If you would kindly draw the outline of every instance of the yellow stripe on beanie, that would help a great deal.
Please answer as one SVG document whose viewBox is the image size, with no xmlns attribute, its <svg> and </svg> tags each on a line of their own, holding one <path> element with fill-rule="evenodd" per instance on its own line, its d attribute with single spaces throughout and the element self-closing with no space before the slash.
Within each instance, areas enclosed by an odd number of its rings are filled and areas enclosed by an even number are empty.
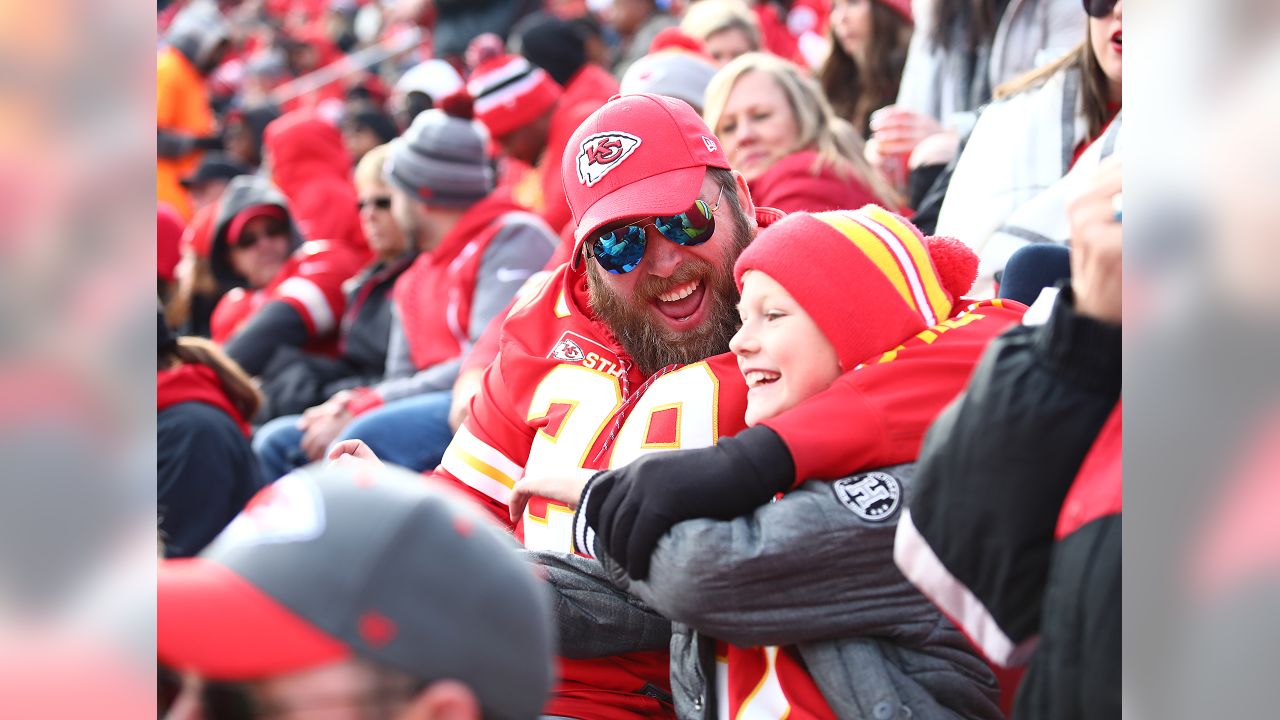
<svg viewBox="0 0 1280 720">
<path fill-rule="evenodd" d="M 861 211 L 887 228 L 899 238 L 910 254 L 923 285 L 929 303 L 938 321 L 950 316 L 951 303 L 931 262 L 929 251 L 916 231 L 905 223 L 901 218 L 878 206 L 868 205 Z"/>
<path fill-rule="evenodd" d="M 919 308 L 916 303 L 906 278 L 896 260 L 880 239 L 845 213 L 838 211 L 830 211 L 813 214 L 815 218 L 827 223 L 849 239 L 883 274 L 897 291 L 903 300 L 912 310 L 919 313 Z"/>
</svg>

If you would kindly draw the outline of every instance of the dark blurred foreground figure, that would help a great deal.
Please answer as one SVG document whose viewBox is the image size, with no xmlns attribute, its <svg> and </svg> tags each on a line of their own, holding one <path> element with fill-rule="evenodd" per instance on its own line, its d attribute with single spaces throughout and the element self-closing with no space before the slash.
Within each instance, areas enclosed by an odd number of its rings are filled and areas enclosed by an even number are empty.
<svg viewBox="0 0 1280 720">
<path fill-rule="evenodd" d="M 333 466 L 300 470 L 264 489 L 199 557 L 162 561 L 157 577 L 157 651 L 161 663 L 177 671 L 193 673 L 204 681 L 200 699 L 204 720 L 257 717 L 338 717 L 514 719 L 536 718 L 550 688 L 553 674 L 550 599 L 543 585 L 512 551 L 514 543 L 462 497 L 400 469 Z M 195 704 L 194 680 L 176 703 Z"/>
<path fill-rule="evenodd" d="M 260 396 L 245 373 L 210 341 L 197 337 L 175 338 L 158 312 L 157 433 L 157 506 L 165 556 L 182 557 L 194 555 L 213 539 L 262 485 L 256 461 L 249 444 L 249 423 L 260 403 Z"/>
<path fill-rule="evenodd" d="M 1016 327 L 995 340 L 978 366 L 965 393 L 938 418 L 923 441 L 917 478 L 919 489 L 899 524 L 894 557 L 904 574 L 962 628 L 991 661 L 1004 667 L 1028 664 L 1014 704 L 1013 718 L 1120 718 L 1122 477 L 1121 472 L 1121 289 L 1120 162 L 1105 161 L 1085 194 L 1071 205 L 1072 282 L 1059 293 L 1045 325 Z"/>
</svg>

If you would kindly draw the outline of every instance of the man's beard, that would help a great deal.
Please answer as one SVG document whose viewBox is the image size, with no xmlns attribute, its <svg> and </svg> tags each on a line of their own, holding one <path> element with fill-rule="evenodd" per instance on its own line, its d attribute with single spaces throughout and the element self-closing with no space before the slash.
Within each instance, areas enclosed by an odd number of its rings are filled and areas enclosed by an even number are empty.
<svg viewBox="0 0 1280 720">
<path fill-rule="evenodd" d="M 588 259 L 587 276 L 591 309 L 607 324 L 621 345 L 646 377 L 670 364 L 691 364 L 728 351 L 729 343 L 740 323 L 736 307 L 739 296 L 733 277 L 733 264 L 754 235 L 746 218 L 738 211 L 733 213 L 732 236 L 724 248 L 724 257 L 714 265 L 691 255 L 670 278 L 646 277 L 638 283 L 633 294 L 622 296 L 603 279 L 603 270 L 595 261 Z M 707 317 L 701 325 L 687 332 L 673 332 L 651 314 L 652 301 L 661 294 L 699 277 L 706 286 Z"/>
</svg>

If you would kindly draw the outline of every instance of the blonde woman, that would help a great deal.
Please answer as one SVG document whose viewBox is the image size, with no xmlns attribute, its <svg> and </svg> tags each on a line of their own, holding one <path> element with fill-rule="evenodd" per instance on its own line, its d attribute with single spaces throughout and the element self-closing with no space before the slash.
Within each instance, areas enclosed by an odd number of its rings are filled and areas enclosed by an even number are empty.
<svg viewBox="0 0 1280 720">
<path fill-rule="evenodd" d="M 767 53 L 747 53 L 730 62 L 713 77 L 707 89 L 704 119 L 716 133 L 733 168 L 745 176 L 756 204 L 791 212 L 855 209 L 872 202 L 892 209 L 902 204 L 883 177 L 863 158 L 861 138 L 848 121 L 836 116 L 815 79 L 799 66 Z"/>
</svg>

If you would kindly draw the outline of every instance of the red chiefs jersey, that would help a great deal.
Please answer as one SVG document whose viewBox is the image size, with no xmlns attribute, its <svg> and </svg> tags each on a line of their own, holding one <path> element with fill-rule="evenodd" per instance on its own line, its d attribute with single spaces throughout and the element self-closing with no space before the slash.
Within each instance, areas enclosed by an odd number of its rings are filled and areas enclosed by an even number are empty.
<svg viewBox="0 0 1280 720">
<path fill-rule="evenodd" d="M 645 379 L 607 329 L 588 309 L 585 272 L 561 266 L 526 303 L 513 309 L 504 325 L 498 358 L 485 372 L 482 390 L 472 401 L 470 414 L 447 450 L 436 474 L 461 484 L 532 549 L 572 553 L 572 509 L 538 497 L 531 500 L 522 519 L 513 526 L 509 520 L 507 503 L 512 485 L 527 473 L 562 472 L 572 468 L 599 469 L 621 466 L 646 453 L 709 445 L 742 429 L 747 390 L 731 354 L 684 366 L 668 368 Z M 547 714 L 581 718 L 627 718 L 671 716 L 671 707 L 653 697 L 654 691 L 669 693 L 669 658 L 667 652 L 641 652 L 593 660 L 561 660 L 561 682 L 546 709 Z"/>
<path fill-rule="evenodd" d="M 310 241 L 305 243 L 290 256 L 270 284 L 260 289 L 235 288 L 224 295 L 214 309 L 211 319 L 211 336 L 216 343 L 225 343 L 263 306 L 275 300 L 286 302 L 298 312 L 307 327 L 311 349 L 333 346 L 332 339 L 345 307 L 345 296 L 341 284 L 359 270 L 361 258 L 350 252 L 327 241 Z"/>
</svg>

